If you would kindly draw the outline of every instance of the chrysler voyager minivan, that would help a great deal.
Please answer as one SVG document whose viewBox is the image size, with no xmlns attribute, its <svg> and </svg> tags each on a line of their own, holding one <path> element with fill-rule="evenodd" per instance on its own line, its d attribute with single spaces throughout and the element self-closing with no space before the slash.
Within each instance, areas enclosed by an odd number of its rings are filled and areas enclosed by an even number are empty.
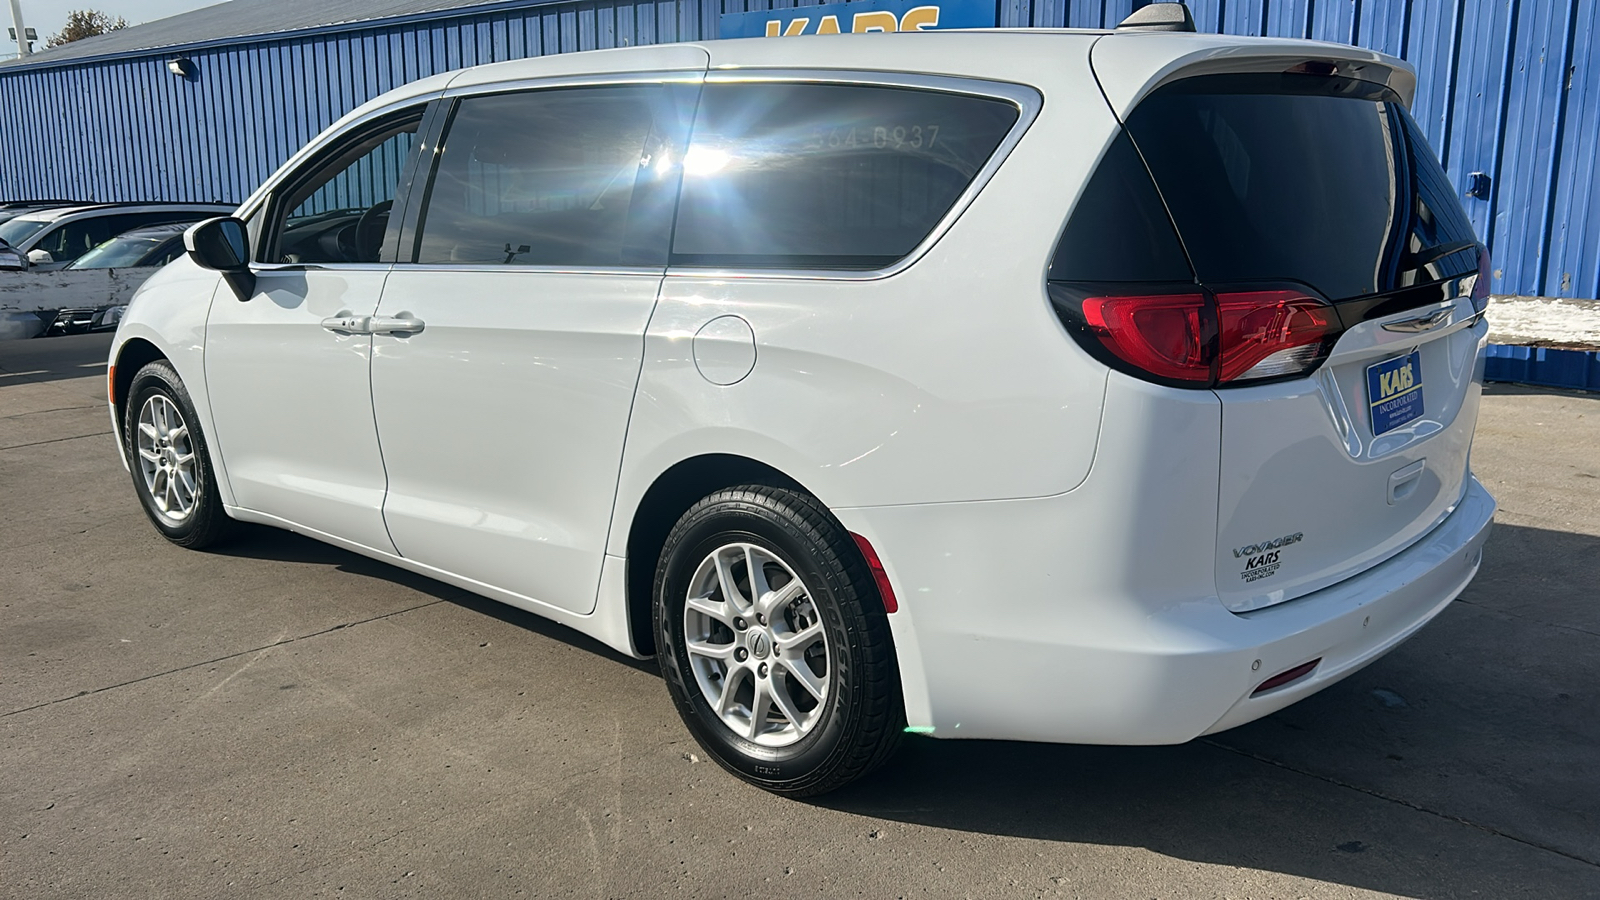
<svg viewBox="0 0 1600 900">
<path fill-rule="evenodd" d="M 670 695 L 692 735 L 730 772 L 774 792 L 802 796 L 836 788 L 884 761 L 906 731 L 951 738 L 1130 744 L 1173 744 L 1246 723 L 1310 695 L 1383 656 L 1439 613 L 1475 576 L 1495 505 L 1467 464 L 1481 390 L 1487 257 L 1412 116 L 1413 70 L 1397 58 L 1337 44 L 1121 29 L 852 35 L 674 44 L 543 57 L 438 74 L 382 96 L 344 117 L 291 159 L 236 211 L 187 232 L 188 255 L 155 274 L 133 299 L 111 352 L 110 404 L 134 488 L 157 529 L 181 546 L 203 547 L 244 521 L 286 528 L 554 619 L 635 657 L 658 656 Z"/>
</svg>

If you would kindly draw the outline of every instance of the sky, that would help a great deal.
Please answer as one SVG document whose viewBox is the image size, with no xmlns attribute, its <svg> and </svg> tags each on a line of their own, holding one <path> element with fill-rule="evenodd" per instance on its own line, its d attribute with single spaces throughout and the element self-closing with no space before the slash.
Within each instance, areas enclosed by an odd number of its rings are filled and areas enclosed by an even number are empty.
<svg viewBox="0 0 1600 900">
<path fill-rule="evenodd" d="M 215 4 L 220 0 L 20 0 L 25 26 L 34 29 L 40 37 L 34 49 L 42 49 L 47 38 L 64 28 L 68 11 L 78 9 L 90 9 L 102 11 L 113 17 L 121 16 L 132 26 Z M 14 54 L 17 48 L 6 39 L 6 32 L 0 29 L 0 55 Z M 9 5 L 5 0 L 0 0 L 0 17 L 3 21 L 3 28 L 12 27 Z"/>
</svg>

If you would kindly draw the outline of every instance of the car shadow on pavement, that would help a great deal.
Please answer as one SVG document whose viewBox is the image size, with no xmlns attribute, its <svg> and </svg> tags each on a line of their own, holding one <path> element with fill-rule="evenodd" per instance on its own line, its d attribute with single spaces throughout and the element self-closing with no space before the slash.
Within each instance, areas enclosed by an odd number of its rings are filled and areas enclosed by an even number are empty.
<svg viewBox="0 0 1600 900">
<path fill-rule="evenodd" d="M 1600 702 L 1590 688 L 1600 677 L 1600 617 L 1589 598 L 1600 579 L 1600 537 L 1499 524 L 1485 553 L 1485 567 L 1459 600 L 1413 639 L 1363 671 L 1290 708 L 1241 728 L 1174 747 L 1106 747 L 940 740 L 914 735 L 882 770 L 843 790 L 805 802 L 839 812 L 981 835 L 1117 847 L 1142 847 L 1175 859 L 1268 871 L 1429 900 L 1463 896 L 1500 896 L 1549 883 L 1542 896 L 1578 896 L 1569 885 L 1600 885 L 1600 847 L 1594 846 L 1593 809 L 1600 808 L 1600 776 L 1594 775 L 1593 748 L 1600 745 Z M 231 556 L 325 565 L 352 576 L 382 579 L 654 675 L 655 662 L 632 660 L 565 626 L 401 569 L 277 529 L 256 527 L 218 552 Z M 1550 648 L 1551 660 L 1529 663 L 1540 648 Z M 1041 848 L 1041 866 L 1050 865 L 1049 848 Z"/>
<path fill-rule="evenodd" d="M 874 776 L 813 802 L 839 811 L 977 834 L 1149 849 L 1182 860 L 1268 870 L 1428 900 L 1473 895 L 1595 896 L 1600 893 L 1600 840 L 1593 811 L 1600 808 L 1600 782 L 1594 748 L 1600 745 L 1600 616 L 1593 587 L 1600 583 L 1600 537 L 1497 524 L 1478 577 L 1441 616 L 1385 658 L 1301 703 L 1238 729 L 1171 747 L 1102 747 L 908 738 L 902 752 Z M 1060 686 L 1024 686 L 1044 693 Z"/>
<path fill-rule="evenodd" d="M 509 605 L 495 601 L 431 578 L 297 534 L 268 526 L 251 524 L 236 538 L 207 552 L 242 558 L 323 565 L 351 575 L 380 579 L 456 605 L 650 674 L 658 674 L 654 660 L 637 660 L 620 653 L 598 641 L 569 627 Z"/>
<path fill-rule="evenodd" d="M 0 341 L 0 387 L 91 377 L 104 378 L 113 333 L 106 333 Z"/>
</svg>

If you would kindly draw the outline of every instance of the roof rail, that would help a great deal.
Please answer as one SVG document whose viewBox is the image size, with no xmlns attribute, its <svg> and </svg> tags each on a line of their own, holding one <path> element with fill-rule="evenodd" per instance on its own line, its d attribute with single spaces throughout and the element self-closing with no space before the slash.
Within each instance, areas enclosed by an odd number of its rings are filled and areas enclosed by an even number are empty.
<svg viewBox="0 0 1600 900">
<path fill-rule="evenodd" d="M 1169 32 L 1193 32 L 1197 30 L 1191 12 L 1184 2 L 1155 2 L 1135 11 L 1118 24 L 1116 30 L 1154 31 Z"/>
</svg>

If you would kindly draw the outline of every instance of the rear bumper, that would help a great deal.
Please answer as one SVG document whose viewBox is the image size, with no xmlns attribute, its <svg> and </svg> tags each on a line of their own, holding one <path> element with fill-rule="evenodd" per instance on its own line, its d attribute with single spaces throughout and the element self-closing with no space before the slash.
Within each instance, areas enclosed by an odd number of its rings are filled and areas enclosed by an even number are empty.
<svg viewBox="0 0 1600 900">
<path fill-rule="evenodd" d="M 1355 672 L 1397 646 L 1443 610 L 1475 576 L 1497 505 L 1475 478 L 1444 522 L 1406 550 L 1355 577 L 1292 601 L 1251 613 L 1232 614 L 1213 596 L 1173 596 L 1151 601 L 1146 570 L 1162 567 L 1157 544 L 1143 563 L 1075 553 L 1075 544 L 1095 544 L 1072 512 L 1071 496 L 1003 504 L 953 504 L 915 510 L 840 510 L 847 527 L 868 535 L 886 561 L 902 605 L 891 618 L 905 687 L 908 723 L 935 736 L 1103 744 L 1171 744 L 1234 727 L 1285 707 Z M 1252 698 L 1251 692 L 1272 675 L 1318 658 L 1322 661 L 1310 675 Z M 1040 563 L 1030 568 L 1009 565 L 1015 561 Z"/>
<path fill-rule="evenodd" d="M 1420 541 L 1398 555 L 1360 575 L 1278 607 L 1240 616 L 1265 639 L 1240 648 L 1262 660 L 1259 681 L 1314 658 L 1322 660 L 1310 676 L 1252 697 L 1247 689 L 1203 734 L 1209 734 L 1241 725 L 1290 705 L 1358 671 L 1405 641 L 1452 602 L 1476 575 L 1497 504 L 1475 477 L 1470 479 L 1464 497 L 1450 516 Z"/>
</svg>

